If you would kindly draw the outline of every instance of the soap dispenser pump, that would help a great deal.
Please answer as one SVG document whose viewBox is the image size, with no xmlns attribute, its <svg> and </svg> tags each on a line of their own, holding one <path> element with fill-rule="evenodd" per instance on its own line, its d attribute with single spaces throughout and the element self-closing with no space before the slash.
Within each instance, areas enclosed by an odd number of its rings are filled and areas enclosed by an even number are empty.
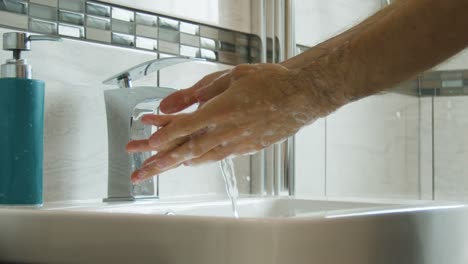
<svg viewBox="0 0 468 264">
<path fill-rule="evenodd" d="M 43 137 L 44 115 L 44 93 L 45 85 L 42 80 L 32 80 L 32 69 L 25 59 L 21 58 L 21 52 L 31 50 L 31 41 L 42 40 L 57 41 L 61 38 L 42 35 L 30 35 L 29 33 L 12 32 L 3 34 L 3 50 L 13 51 L 13 58 L 7 60 L 5 64 L 1 65 L 0 88 L 0 205 L 42 205 L 43 177 Z"/>
</svg>

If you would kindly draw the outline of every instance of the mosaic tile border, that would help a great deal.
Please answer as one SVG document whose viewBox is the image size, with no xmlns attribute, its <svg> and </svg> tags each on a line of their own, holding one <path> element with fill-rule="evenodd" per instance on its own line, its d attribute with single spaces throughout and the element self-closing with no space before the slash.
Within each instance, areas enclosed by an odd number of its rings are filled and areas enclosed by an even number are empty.
<svg viewBox="0 0 468 264">
<path fill-rule="evenodd" d="M 449 71 L 427 71 L 410 80 L 404 82 L 398 85 L 394 88 L 387 92 L 403 94 L 416 97 L 449 96 L 468 96 L 468 70 L 451 70 Z"/>
<path fill-rule="evenodd" d="M 436 71 L 426 72 L 418 76 L 418 96 L 464 96 L 468 95 L 468 70 L 451 70 L 449 71 Z"/>
<path fill-rule="evenodd" d="M 188 21 L 167 16 L 124 7 L 98 1 L 80 0 L 0 0 L 0 26 L 37 33 L 55 35 L 70 38 L 128 48 L 156 52 L 160 57 L 175 56 L 179 55 L 205 59 L 211 61 L 234 65 L 241 63 L 260 63 L 261 40 L 258 36 L 253 35 Z"/>
<path fill-rule="evenodd" d="M 468 95 L 468 70 L 452 70 L 450 71 L 428 71 L 418 75 L 417 77 L 402 83 L 387 92 L 397 93 L 420 97 L 435 96 L 464 96 Z M 304 53 L 309 47 L 302 45 L 296 45 L 296 54 Z"/>
</svg>

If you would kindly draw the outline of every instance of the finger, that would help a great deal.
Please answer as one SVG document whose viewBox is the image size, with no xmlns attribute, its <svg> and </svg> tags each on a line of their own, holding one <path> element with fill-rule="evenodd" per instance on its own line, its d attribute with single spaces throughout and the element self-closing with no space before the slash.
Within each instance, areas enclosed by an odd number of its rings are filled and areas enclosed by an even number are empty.
<svg viewBox="0 0 468 264">
<path fill-rule="evenodd" d="M 137 170 L 132 173 L 131 178 L 132 183 L 137 183 L 160 174 L 165 171 L 175 168 L 176 166 L 175 167 L 167 168 L 166 170 L 162 170 L 157 167 L 153 166 L 145 166 L 147 167 L 143 167 Z"/>
<path fill-rule="evenodd" d="M 160 115 L 146 114 L 141 118 L 141 122 L 146 125 L 162 126 L 166 126 L 168 124 L 174 119 L 177 117 L 173 115 Z"/>
<path fill-rule="evenodd" d="M 202 87 L 196 91 L 196 96 L 200 102 L 205 102 L 218 95 L 228 89 L 232 81 L 240 78 L 245 75 L 254 73 L 259 70 L 256 65 L 242 64 L 237 66 L 229 71 L 224 72 L 223 74 L 218 76 L 218 78 L 214 79 L 212 83 L 206 85 L 206 86 Z"/>
<path fill-rule="evenodd" d="M 201 164 L 213 162 L 221 160 L 229 156 L 233 153 L 233 147 L 231 146 L 225 146 L 219 145 L 200 157 L 185 161 L 183 164 L 187 166 L 194 166 L 201 165 Z"/>
<path fill-rule="evenodd" d="M 142 117 L 141 122 L 146 125 L 152 125 L 160 127 L 166 126 L 174 120 L 182 118 L 187 115 L 189 114 L 179 113 L 181 114 L 171 115 L 147 114 Z"/>
<path fill-rule="evenodd" d="M 161 169 L 165 169 L 181 163 L 203 155 L 223 142 L 223 141 L 230 140 L 237 137 L 242 133 L 239 129 L 233 131 L 232 127 L 228 126 L 208 133 L 201 134 L 193 137 L 189 140 L 179 147 L 167 152 L 163 153 L 158 153 L 154 159 L 147 163 L 148 166 L 156 166 Z"/>
<path fill-rule="evenodd" d="M 158 152 L 159 155 L 163 155 L 179 147 L 189 140 L 189 137 L 185 137 L 183 138 L 177 139 L 174 144 L 174 145 L 169 146 L 165 146 L 161 148 Z M 142 167 L 155 162 L 153 161 L 158 158 L 157 154 L 147 159 L 143 162 Z"/>
<path fill-rule="evenodd" d="M 206 163 L 218 161 L 226 158 L 232 155 L 241 155 L 249 153 L 250 154 L 254 153 L 262 149 L 261 144 L 244 144 L 237 142 L 232 142 L 228 144 L 220 145 L 203 155 L 197 158 L 182 163 L 187 166 L 197 166 Z"/>
<path fill-rule="evenodd" d="M 188 136 L 208 126 L 212 121 L 212 117 L 202 117 L 203 111 L 202 113 L 200 109 L 195 112 L 188 114 L 183 117 L 173 121 L 166 126 L 161 128 L 154 133 L 149 139 L 149 144 L 157 150 L 161 150 L 162 146 L 174 144 L 171 142 L 182 137 Z"/>
<path fill-rule="evenodd" d="M 153 156 L 147 159 L 142 163 L 141 168 L 146 167 L 150 165 L 154 164 L 154 160 L 158 158 L 158 154 L 160 155 L 168 152 L 160 151 L 162 152 L 158 152 L 157 155 L 153 155 Z"/>
<path fill-rule="evenodd" d="M 193 88 L 188 88 L 190 89 L 186 89 L 175 92 L 171 94 L 162 100 L 159 107 L 161 111 L 162 112 L 168 114 L 175 113 L 180 111 L 192 105 L 197 102 L 197 99 L 195 93 L 196 90 Z"/>
<path fill-rule="evenodd" d="M 162 145 L 159 147 L 158 148 L 158 152 L 166 152 L 174 149 L 182 145 L 192 138 L 194 136 L 199 136 L 202 134 L 206 133 L 207 130 L 208 132 L 208 128 L 203 128 L 191 135 L 175 139 L 168 144 Z"/>
<path fill-rule="evenodd" d="M 190 88 L 178 91 L 171 94 L 161 101 L 160 106 L 160 110 L 164 113 L 169 114 L 178 112 L 198 102 L 196 95 L 196 91 L 202 87 L 206 86 L 225 72 L 226 71 L 219 71 L 221 72 L 216 72 L 208 75 L 204 77 L 198 82 Z"/>
<path fill-rule="evenodd" d="M 164 126 L 171 122 L 175 117 L 176 116 L 168 115 L 155 115 L 147 114 L 142 117 L 141 122 L 146 125 L 163 126 Z M 151 147 L 148 140 L 147 139 L 143 140 L 132 140 L 126 144 L 126 151 L 130 153 L 138 152 L 153 151 L 155 149 Z M 170 148 L 170 146 L 166 146 L 166 148 Z"/>
<path fill-rule="evenodd" d="M 126 146 L 126 151 L 130 153 L 138 152 L 142 152 L 149 151 L 153 150 L 151 146 L 149 145 L 149 141 L 147 140 L 133 140 L 129 142 L 128 142 Z"/>
<path fill-rule="evenodd" d="M 169 151 L 175 149 L 175 148 L 180 146 L 186 142 L 190 139 L 190 136 L 186 136 L 184 137 L 178 138 L 172 141 L 168 144 L 163 145 L 158 148 L 158 152 L 164 152 Z"/>
<path fill-rule="evenodd" d="M 231 71 L 231 77 L 234 81 L 246 75 L 258 73 L 259 71 L 259 66 L 256 64 L 242 64 L 235 66 Z"/>
<path fill-rule="evenodd" d="M 199 102 L 205 102 L 220 94 L 226 90 L 229 86 L 231 81 L 231 76 L 229 72 L 226 72 L 205 86 L 204 86 L 197 90 L 195 94 Z"/>
</svg>

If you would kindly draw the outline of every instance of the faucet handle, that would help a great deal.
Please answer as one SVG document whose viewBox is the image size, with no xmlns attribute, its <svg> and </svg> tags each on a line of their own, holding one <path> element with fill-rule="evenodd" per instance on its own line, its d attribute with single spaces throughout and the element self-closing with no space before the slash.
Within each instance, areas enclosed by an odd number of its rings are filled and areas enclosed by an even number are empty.
<svg viewBox="0 0 468 264">
<path fill-rule="evenodd" d="M 103 84 L 113 85 L 117 85 L 121 88 L 132 88 L 132 81 L 139 79 L 149 74 L 164 68 L 174 65 L 191 61 L 204 61 L 204 59 L 199 59 L 187 57 L 171 57 L 165 58 L 151 60 L 137 65 L 128 69 L 109 78 L 103 81 Z"/>
</svg>

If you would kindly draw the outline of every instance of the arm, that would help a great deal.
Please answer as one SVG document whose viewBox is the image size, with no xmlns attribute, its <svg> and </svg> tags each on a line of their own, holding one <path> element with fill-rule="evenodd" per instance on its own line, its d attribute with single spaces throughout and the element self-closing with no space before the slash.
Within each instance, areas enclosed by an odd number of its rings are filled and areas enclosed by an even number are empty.
<svg viewBox="0 0 468 264">
<path fill-rule="evenodd" d="M 207 76 L 192 87 L 172 94 L 161 103 L 160 109 L 166 113 L 175 113 L 199 101 L 201 107 L 192 114 L 155 115 L 145 116 L 143 122 L 163 127 L 147 140 L 132 141 L 127 146 L 128 151 L 140 151 L 155 150 L 159 153 L 147 160 L 142 168 L 132 175 L 132 180 L 136 181 L 147 178 L 182 164 L 191 165 L 223 159 L 228 156 L 248 153 L 259 150 L 294 134 L 302 127 L 332 112 L 347 103 L 384 90 L 438 63 L 459 51 L 468 45 L 468 15 L 468 0 L 406 0 L 390 5 L 355 27 L 281 64 L 240 65 L 229 71 L 215 73 Z"/>
<path fill-rule="evenodd" d="M 460 51 L 468 45 L 468 34 L 464 33 L 468 26 L 468 18 L 464 14 L 468 9 L 468 1 L 458 0 L 437 1 L 427 0 L 407 0 L 398 2 L 383 9 L 350 30 L 317 46 L 302 54 L 281 63 L 289 69 L 299 69 L 305 78 L 313 78 L 312 74 L 315 70 L 314 64 L 320 64 L 322 74 L 332 79 L 338 77 L 345 86 L 341 88 L 348 99 L 358 99 L 384 90 L 415 75 L 420 72 L 428 69 Z M 320 56 L 317 48 L 321 49 Z"/>
</svg>

